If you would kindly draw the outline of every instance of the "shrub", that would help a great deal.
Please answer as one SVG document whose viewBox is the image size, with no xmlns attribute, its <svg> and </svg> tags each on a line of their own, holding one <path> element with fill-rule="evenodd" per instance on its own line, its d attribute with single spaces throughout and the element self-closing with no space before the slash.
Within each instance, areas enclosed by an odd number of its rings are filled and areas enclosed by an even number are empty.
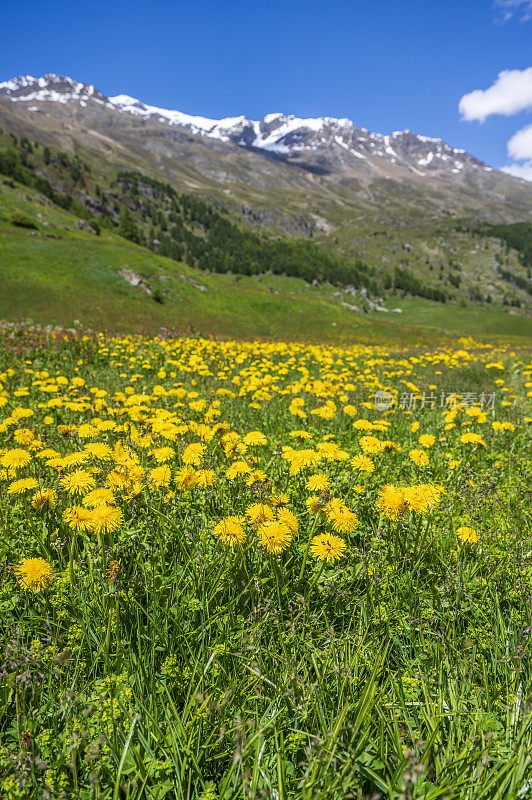
<svg viewBox="0 0 532 800">
<path fill-rule="evenodd" d="M 14 211 L 11 216 L 11 222 L 14 226 L 32 229 L 37 229 L 37 225 L 28 215 L 21 211 Z"/>
</svg>

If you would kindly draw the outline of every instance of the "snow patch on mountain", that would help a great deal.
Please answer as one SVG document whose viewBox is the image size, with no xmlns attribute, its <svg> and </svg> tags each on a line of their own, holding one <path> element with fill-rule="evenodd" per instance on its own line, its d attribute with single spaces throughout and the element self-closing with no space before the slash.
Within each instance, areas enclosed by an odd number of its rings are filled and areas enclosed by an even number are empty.
<svg viewBox="0 0 532 800">
<path fill-rule="evenodd" d="M 34 103 L 55 102 L 62 104 L 78 104 L 84 109 L 91 103 L 96 103 L 126 114 L 183 128 L 194 134 L 232 143 L 244 147 L 263 150 L 291 157 L 303 152 L 336 148 L 337 158 L 346 158 L 342 151 L 359 159 L 373 160 L 374 165 L 384 160 L 393 165 L 402 166 L 423 177 L 441 171 L 459 173 L 464 167 L 477 168 L 485 165 L 461 149 L 452 148 L 440 139 L 416 134 L 406 130 L 384 135 L 368 131 L 346 118 L 339 119 L 330 117 L 302 118 L 277 112 L 267 114 L 260 120 L 252 120 L 243 115 L 218 119 L 197 116 L 146 104 L 136 98 L 123 94 L 107 97 L 92 86 L 66 77 L 50 73 L 38 78 L 28 74 L 0 83 L 0 95 L 14 102 L 29 102 L 28 110 L 43 110 Z"/>
</svg>

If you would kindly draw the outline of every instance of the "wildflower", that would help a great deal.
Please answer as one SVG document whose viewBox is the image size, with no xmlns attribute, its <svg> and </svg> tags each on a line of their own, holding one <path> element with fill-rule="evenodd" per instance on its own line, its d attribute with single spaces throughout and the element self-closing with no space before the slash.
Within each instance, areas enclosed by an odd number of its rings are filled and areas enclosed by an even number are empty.
<svg viewBox="0 0 532 800">
<path fill-rule="evenodd" d="M 274 515 L 273 509 L 268 505 L 260 503 L 249 505 L 246 511 L 246 517 L 251 524 L 259 524 L 272 519 Z"/>
<path fill-rule="evenodd" d="M 293 534 L 297 533 L 299 526 L 299 522 L 297 518 L 293 512 L 288 509 L 284 508 L 278 508 L 276 515 L 277 519 L 288 527 Z"/>
<path fill-rule="evenodd" d="M 460 443 L 466 443 L 477 444 L 485 448 L 486 444 L 480 435 L 473 432 L 467 432 L 460 437 Z"/>
<path fill-rule="evenodd" d="M 71 494 L 85 494 L 95 487 L 95 479 L 87 470 L 79 469 L 65 476 L 60 482 L 63 487 Z"/>
<path fill-rule="evenodd" d="M 182 460 L 185 465 L 199 466 L 205 453 L 205 445 L 198 443 L 193 443 L 186 447 L 183 453 Z"/>
<path fill-rule="evenodd" d="M 435 436 L 432 434 L 423 434 L 419 436 L 418 440 L 421 446 L 425 448 L 431 447 L 435 442 Z"/>
<path fill-rule="evenodd" d="M 269 553 L 278 554 L 284 551 L 290 544 L 293 538 L 293 533 L 287 525 L 277 520 L 272 520 L 261 525 L 258 530 L 259 540 L 261 544 Z"/>
<path fill-rule="evenodd" d="M 308 510 L 312 515 L 317 515 L 319 512 L 322 516 L 324 513 L 324 501 L 321 500 L 320 497 L 313 495 L 306 499 L 305 504 Z"/>
<path fill-rule="evenodd" d="M 163 447 L 157 448 L 152 451 L 152 452 L 157 462 L 162 463 L 170 460 L 174 458 L 175 454 L 174 448 L 167 446 Z"/>
<path fill-rule="evenodd" d="M 427 454 L 424 450 L 418 449 L 413 449 L 409 451 L 409 456 L 412 461 L 418 466 L 425 466 L 429 463 L 429 459 Z"/>
<path fill-rule="evenodd" d="M 63 519 L 71 529 L 81 531 L 92 530 L 93 526 L 93 519 L 91 511 L 81 506 L 74 506 L 64 510 L 63 515 Z"/>
<path fill-rule="evenodd" d="M 374 471 L 375 467 L 374 463 L 368 456 L 364 455 L 357 455 L 351 459 L 351 464 L 356 470 L 370 473 Z"/>
<path fill-rule="evenodd" d="M 412 487 L 407 487 L 403 489 L 403 493 L 407 507 L 411 510 L 423 514 L 427 512 L 437 505 L 442 495 L 445 491 L 444 487 L 436 484 L 420 484 Z"/>
<path fill-rule="evenodd" d="M 406 509 L 406 501 L 402 488 L 387 484 L 379 492 L 379 498 L 376 502 L 376 508 L 386 517 L 393 520 L 397 520 Z"/>
<path fill-rule="evenodd" d="M 169 466 L 164 464 L 151 470 L 150 471 L 147 476 L 147 481 L 155 487 L 158 488 L 169 485 L 171 478 L 171 471 Z"/>
<path fill-rule="evenodd" d="M 57 494 L 55 490 L 51 489 L 43 488 L 37 492 L 33 495 L 31 501 L 34 508 L 38 510 L 42 510 L 46 506 L 51 507 L 57 500 Z"/>
<path fill-rule="evenodd" d="M 370 455 L 381 453 L 384 447 L 383 442 L 376 437 L 369 435 L 360 438 L 359 442 L 364 454 Z"/>
<path fill-rule="evenodd" d="M 93 508 L 99 505 L 110 504 L 115 504 L 115 497 L 111 490 L 105 487 L 100 487 L 93 490 L 86 495 L 84 497 L 82 501 L 83 505 L 88 508 Z"/>
<path fill-rule="evenodd" d="M 112 457 L 112 453 L 111 449 L 108 445 L 104 443 L 96 442 L 92 443 L 85 444 L 84 451 L 94 458 L 98 460 L 107 460 Z M 79 436 L 79 430 L 78 433 Z"/>
<path fill-rule="evenodd" d="M 108 505 L 98 505 L 91 511 L 92 521 L 92 528 L 95 533 L 99 534 L 108 532 L 112 532 L 118 529 L 122 523 L 123 519 L 123 513 L 119 507 Z"/>
<path fill-rule="evenodd" d="M 174 482 L 178 489 L 183 490 L 188 490 L 192 489 L 197 485 L 198 481 L 196 472 L 190 467 L 184 467 L 177 471 L 174 477 Z"/>
<path fill-rule="evenodd" d="M 244 461 L 236 461 L 228 468 L 226 472 L 226 476 L 229 480 L 233 480 L 239 476 L 247 474 L 252 471 L 249 465 Z"/>
<path fill-rule="evenodd" d="M 28 559 L 22 559 L 20 563 L 16 566 L 14 571 L 20 585 L 23 589 L 28 590 L 32 589 L 36 592 L 43 590 L 51 581 L 53 574 L 51 566 L 42 558 L 30 558 Z"/>
<path fill-rule="evenodd" d="M 25 449 L 15 448 L 4 452 L 0 459 L 0 465 L 6 469 L 16 469 L 27 466 L 31 462 L 32 457 Z"/>
<path fill-rule="evenodd" d="M 457 529 L 457 535 L 461 542 L 467 543 L 476 544 L 479 538 L 477 533 L 472 527 L 462 526 Z"/>
<path fill-rule="evenodd" d="M 246 534 L 242 524 L 242 518 L 238 516 L 229 516 L 218 523 L 215 527 L 213 533 L 222 543 L 232 548 L 237 545 L 241 545 L 245 541 Z"/>
<path fill-rule="evenodd" d="M 212 485 L 216 482 L 216 474 L 214 470 L 210 469 L 204 469 L 202 470 L 198 470 L 195 474 L 198 485 L 204 488 L 206 488 Z"/>
<path fill-rule="evenodd" d="M 336 560 L 342 556 L 347 546 L 344 539 L 333 534 L 327 533 L 315 536 L 311 541 L 310 549 L 314 558 L 323 561 L 332 561 Z"/>
<path fill-rule="evenodd" d="M 358 526 L 358 518 L 341 500 L 333 499 L 326 505 L 326 514 L 328 521 L 332 523 L 333 528 L 336 532 L 349 533 L 353 531 Z"/>
<path fill-rule="evenodd" d="M 23 494 L 38 487 L 38 481 L 33 478 L 26 478 L 24 479 L 16 480 L 10 484 L 7 490 L 7 494 L 17 494 L 15 495 Z"/>
<path fill-rule="evenodd" d="M 243 439 L 243 443 L 247 446 L 253 447 L 255 446 L 266 445 L 268 441 L 266 437 L 262 432 L 258 431 L 252 431 L 245 435 Z"/>
<path fill-rule="evenodd" d="M 330 483 L 328 478 L 322 473 L 317 473 L 317 474 L 309 476 L 306 484 L 306 488 L 310 491 L 327 491 L 330 487 Z"/>
</svg>

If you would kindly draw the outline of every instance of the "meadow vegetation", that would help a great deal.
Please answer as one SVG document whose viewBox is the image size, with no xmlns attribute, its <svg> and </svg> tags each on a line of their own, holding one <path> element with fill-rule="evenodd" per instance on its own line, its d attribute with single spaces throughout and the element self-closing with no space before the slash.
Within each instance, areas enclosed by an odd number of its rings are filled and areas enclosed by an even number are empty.
<svg viewBox="0 0 532 800">
<path fill-rule="evenodd" d="M 532 555 L 529 508 L 532 369 L 529 350 L 462 339 L 453 345 L 414 347 L 253 342 L 172 336 L 87 335 L 4 324 L 0 333 L 0 609 L 0 779 L 5 800 L 59 799 L 108 800 L 368 800 L 372 798 L 488 800 L 529 797 L 532 792 L 531 635 Z"/>
</svg>

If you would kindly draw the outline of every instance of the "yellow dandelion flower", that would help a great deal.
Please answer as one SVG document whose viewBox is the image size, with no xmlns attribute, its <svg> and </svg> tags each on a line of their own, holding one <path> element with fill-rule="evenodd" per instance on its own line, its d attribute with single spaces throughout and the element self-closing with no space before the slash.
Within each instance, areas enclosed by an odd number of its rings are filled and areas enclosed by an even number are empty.
<svg viewBox="0 0 532 800">
<path fill-rule="evenodd" d="M 457 529 L 457 535 L 460 540 L 465 543 L 476 544 L 479 538 L 477 533 L 472 527 L 462 526 Z"/>
<path fill-rule="evenodd" d="M 267 521 L 273 519 L 274 513 L 273 509 L 268 504 L 256 503 L 249 506 L 246 510 L 246 516 L 250 524 L 259 524 Z"/>
<path fill-rule="evenodd" d="M 99 505 L 109 504 L 112 505 L 116 503 L 115 497 L 111 490 L 105 487 L 100 487 L 93 490 L 83 497 L 82 504 L 87 508 L 93 508 Z"/>
<path fill-rule="evenodd" d="M 95 478 L 86 470 L 80 469 L 69 474 L 62 478 L 60 482 L 69 494 L 85 494 L 95 487 Z"/>
<path fill-rule="evenodd" d="M 12 494 L 18 495 L 23 494 L 34 489 L 38 487 L 38 481 L 33 478 L 27 478 L 23 479 L 17 480 L 10 484 L 6 492 L 11 495 Z"/>
<path fill-rule="evenodd" d="M 330 482 L 328 478 L 322 473 L 317 473 L 317 474 L 309 476 L 306 484 L 306 488 L 310 491 L 316 492 L 317 491 L 327 491 L 330 487 Z"/>
<path fill-rule="evenodd" d="M 197 473 L 190 467 L 184 467 L 177 471 L 174 477 L 174 482 L 179 490 L 184 491 L 193 489 L 198 483 Z"/>
<path fill-rule="evenodd" d="M 34 508 L 38 510 L 43 510 L 46 506 L 51 507 L 57 500 L 57 493 L 54 489 L 43 488 L 35 493 L 32 497 L 31 501 Z"/>
<path fill-rule="evenodd" d="M 297 533 L 299 526 L 299 522 L 297 518 L 293 512 L 286 508 L 281 507 L 277 510 L 276 514 L 276 518 L 285 525 L 286 525 L 293 534 Z"/>
<path fill-rule="evenodd" d="M 323 561 L 334 561 L 338 559 L 343 555 L 347 545 L 344 539 L 333 534 L 325 533 L 316 536 L 311 540 L 310 551 L 314 558 Z"/>
<path fill-rule="evenodd" d="M 119 507 L 108 505 L 98 505 L 91 511 L 93 531 L 98 534 L 115 531 L 119 528 L 123 520 L 123 513 Z"/>
<path fill-rule="evenodd" d="M 21 560 L 14 570 L 16 576 L 20 586 L 25 590 L 32 590 L 36 592 L 43 590 L 51 581 L 53 574 L 51 566 L 42 558 L 30 558 Z"/>
<path fill-rule="evenodd" d="M 252 447 L 266 445 L 268 441 L 266 437 L 262 432 L 258 431 L 253 431 L 246 434 L 243 439 L 243 443 L 247 446 Z"/>
<path fill-rule="evenodd" d="M 376 507 L 378 511 L 388 518 L 396 521 L 406 509 L 406 500 L 402 488 L 388 484 L 379 490 L 379 498 L 376 502 Z"/>
<path fill-rule="evenodd" d="M 243 543 L 245 539 L 246 535 L 243 525 L 243 521 L 241 517 L 237 516 L 230 516 L 220 521 L 215 527 L 213 533 L 222 543 L 232 548 Z"/>
<path fill-rule="evenodd" d="M 351 459 L 351 464 L 353 468 L 359 471 L 372 473 L 375 469 L 374 463 L 368 456 L 364 455 L 357 455 Z"/>
<path fill-rule="evenodd" d="M 62 514 L 64 520 L 71 529 L 79 531 L 85 531 L 92 530 L 93 524 L 92 512 L 81 506 L 74 506 L 64 510 L 63 515 Z"/>
<path fill-rule="evenodd" d="M 421 446 L 425 448 L 431 447 L 435 442 L 435 436 L 432 434 L 423 434 L 419 436 L 418 440 Z"/>
<path fill-rule="evenodd" d="M 186 447 L 183 453 L 182 460 L 185 465 L 190 466 L 199 466 L 203 458 L 206 448 L 202 443 L 193 443 Z"/>
<path fill-rule="evenodd" d="M 424 466 L 428 465 L 429 461 L 428 455 L 425 451 L 420 449 L 415 448 L 409 451 L 409 459 L 413 462 L 418 466 Z"/>
<path fill-rule="evenodd" d="M 3 453 L 0 459 L 0 465 L 6 469 L 16 469 L 27 466 L 31 462 L 32 458 L 30 454 L 26 450 L 19 448 L 8 450 Z"/>
<path fill-rule="evenodd" d="M 331 523 L 334 530 L 341 533 L 348 533 L 353 531 L 358 525 L 358 519 L 354 512 L 350 510 L 344 502 L 338 499 L 333 499 L 326 505 L 326 512 L 327 520 Z"/>
<path fill-rule="evenodd" d="M 284 551 L 290 544 L 293 538 L 293 533 L 287 525 L 277 520 L 271 520 L 261 525 L 258 530 L 258 534 L 260 543 L 269 553 L 278 554 Z"/>
</svg>

